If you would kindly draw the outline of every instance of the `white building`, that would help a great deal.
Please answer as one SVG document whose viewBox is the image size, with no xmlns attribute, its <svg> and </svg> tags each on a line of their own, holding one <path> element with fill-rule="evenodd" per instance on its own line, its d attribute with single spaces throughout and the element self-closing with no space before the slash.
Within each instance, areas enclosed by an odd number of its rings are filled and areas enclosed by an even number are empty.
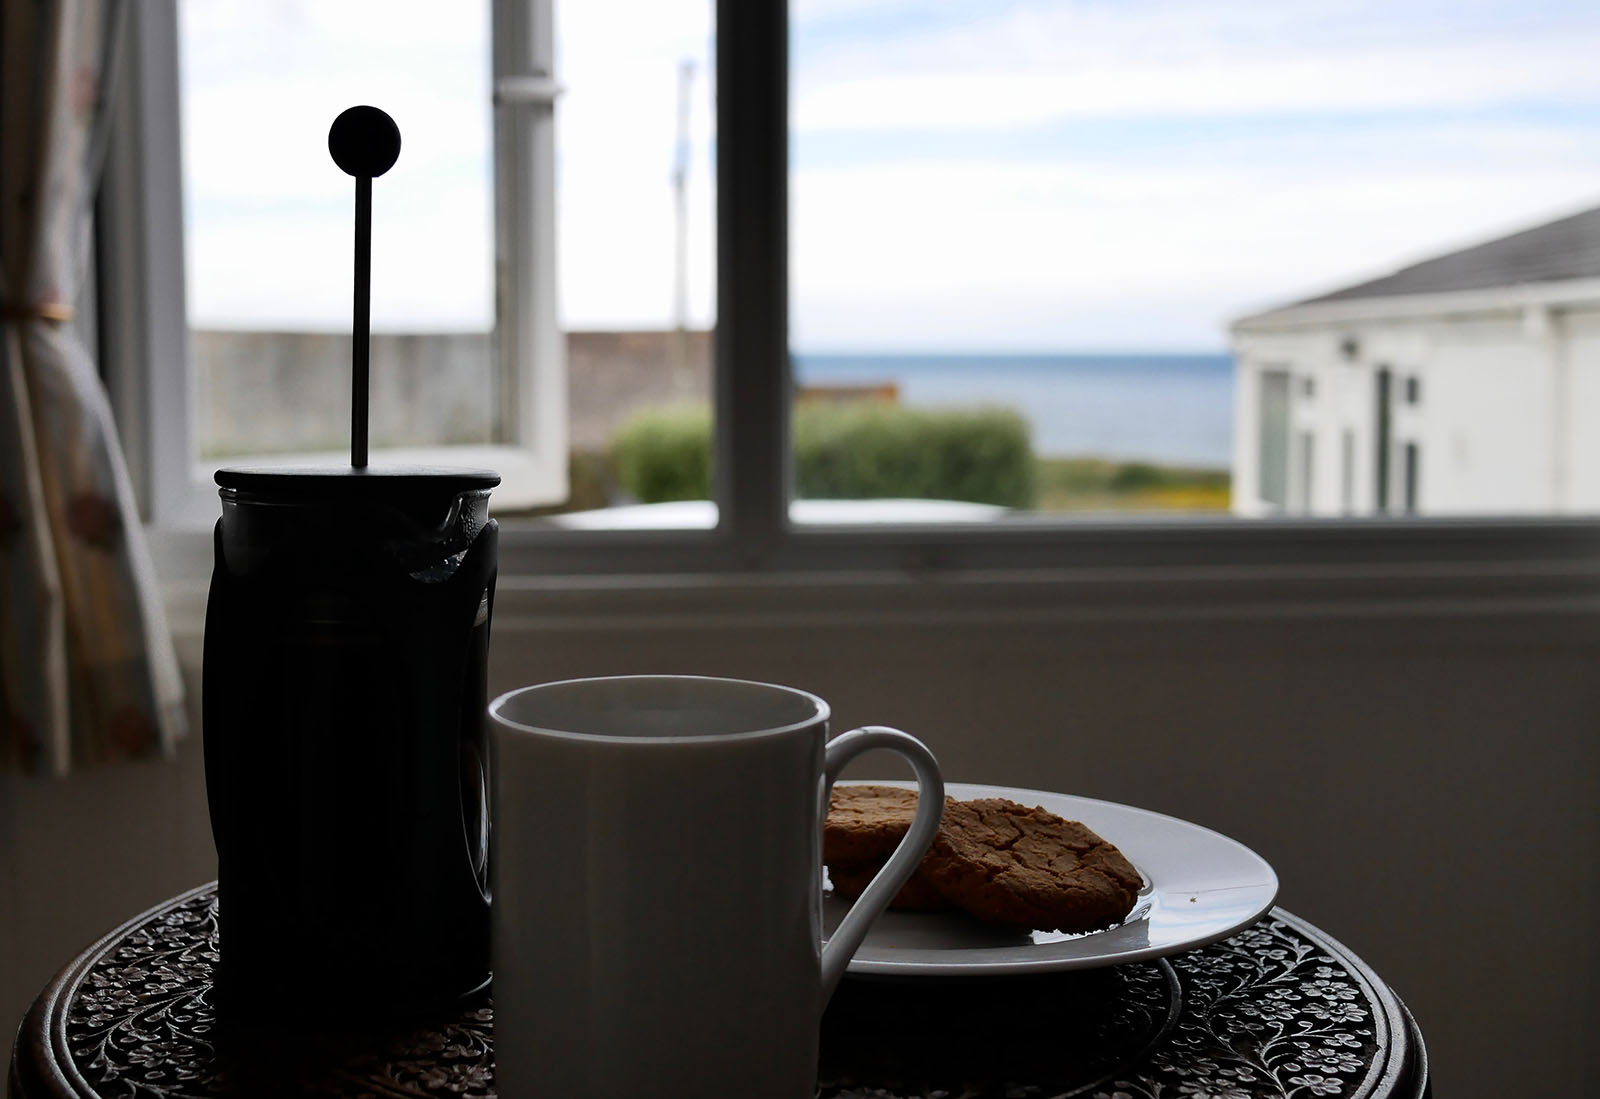
<svg viewBox="0 0 1600 1099">
<path fill-rule="evenodd" d="M 1400 269 L 1387 276 L 1238 320 L 1231 327 L 1236 358 L 1233 488 L 1235 511 L 1248 515 L 1491 514 L 1600 512 L 1600 208 Z"/>
</svg>

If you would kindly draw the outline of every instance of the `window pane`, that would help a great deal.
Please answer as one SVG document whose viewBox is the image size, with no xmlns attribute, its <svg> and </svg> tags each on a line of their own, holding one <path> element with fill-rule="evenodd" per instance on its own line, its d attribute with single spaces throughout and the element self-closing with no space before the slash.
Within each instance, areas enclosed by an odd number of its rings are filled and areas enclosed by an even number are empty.
<svg viewBox="0 0 1600 1099">
<path fill-rule="evenodd" d="M 1406 443 L 1404 449 L 1405 505 L 1407 514 L 1416 514 L 1419 506 L 1419 449 L 1416 443 Z"/>
<path fill-rule="evenodd" d="M 1429 455 L 1420 513 L 1600 511 L 1600 466 L 1583 447 L 1600 398 L 1599 254 L 1581 244 L 1600 231 L 1592 184 L 1600 165 L 1600 88 L 1589 59 L 1600 42 L 1600 8 L 1510 3 L 1378 5 L 1359 0 L 1277 5 L 1152 2 L 1106 5 L 1037 0 L 903 4 L 878 0 L 795 0 L 792 40 L 791 327 L 796 379 L 794 472 L 801 497 L 979 501 L 1016 511 L 1367 514 L 1408 511 L 1406 439 Z M 1520 295 L 1531 282 L 1552 293 L 1548 316 L 1527 316 Z M 1312 475 L 1316 437 L 1343 465 Z M 1280 395 L 1268 375 L 1281 370 L 1297 384 Z"/>
<path fill-rule="evenodd" d="M 371 441 L 374 448 L 521 442 L 496 347 L 491 19 L 487 2 L 452 6 L 384 0 L 181 1 L 187 240 L 200 458 L 342 450 L 348 446 L 353 184 L 327 156 L 326 131 L 340 110 L 366 101 L 391 113 L 403 133 L 402 157 L 374 186 Z M 565 357 L 570 456 L 568 497 L 545 514 L 609 509 L 569 525 L 709 526 L 716 521 L 708 490 L 713 303 L 712 6 L 707 0 L 612 0 L 556 5 L 555 233 L 540 228 L 538 208 L 508 215 L 554 256 Z M 619 513 L 619 506 L 666 505 Z"/>
<path fill-rule="evenodd" d="M 1353 431 L 1346 429 L 1340 433 L 1341 454 L 1340 491 L 1340 514 L 1348 516 L 1354 513 L 1355 507 L 1355 439 Z"/>
<path fill-rule="evenodd" d="M 1268 371 L 1260 375 L 1259 420 L 1259 457 L 1258 490 L 1261 502 L 1273 512 L 1281 512 L 1287 509 L 1289 470 L 1289 374 L 1284 371 Z"/>
<path fill-rule="evenodd" d="M 1379 368 L 1376 373 L 1376 403 L 1377 407 L 1373 437 L 1375 456 L 1375 511 L 1381 514 L 1389 511 L 1392 475 L 1391 468 L 1393 409 L 1393 372 L 1387 368 Z"/>
<path fill-rule="evenodd" d="M 502 438 L 492 334 L 494 309 L 489 34 L 486 4 L 457 4 L 444 19 L 438 5 L 414 0 L 271 0 L 182 0 L 180 7 L 187 263 L 200 458 L 348 448 L 349 442 L 354 183 L 329 158 L 326 141 L 332 119 L 349 106 L 367 102 L 388 111 L 402 131 L 402 156 L 373 186 L 371 440 L 373 447 L 490 442 Z"/>
<path fill-rule="evenodd" d="M 587 513 L 558 521 L 573 526 L 713 526 L 717 515 L 710 498 L 712 417 L 711 338 L 714 318 L 713 4 L 708 0 L 605 0 L 557 5 L 557 75 L 565 89 L 559 102 L 557 219 L 561 315 L 567 338 L 573 497 L 564 510 Z"/>
</svg>

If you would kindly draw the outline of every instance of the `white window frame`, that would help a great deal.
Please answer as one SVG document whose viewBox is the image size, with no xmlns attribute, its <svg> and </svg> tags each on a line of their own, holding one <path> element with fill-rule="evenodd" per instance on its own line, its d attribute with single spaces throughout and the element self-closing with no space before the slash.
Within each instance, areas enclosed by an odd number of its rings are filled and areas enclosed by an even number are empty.
<svg viewBox="0 0 1600 1099">
<path fill-rule="evenodd" d="M 717 51 L 717 323 L 714 357 L 716 527 L 709 530 L 561 530 L 517 519 L 501 523 L 501 584 L 557 575 L 607 573 L 657 578 L 707 573 L 744 583 L 759 576 L 853 572 L 906 580 L 1069 575 L 1077 592 L 1086 578 L 1103 577 L 1120 592 L 1131 578 L 1150 585 L 1140 604 L 1179 578 L 1193 590 L 1273 593 L 1272 600 L 1370 598 L 1441 591 L 1418 586 L 1420 577 L 1470 599 L 1527 595 L 1530 576 L 1565 592 L 1575 576 L 1600 578 L 1600 520 L 1567 518 L 1529 519 L 1073 519 L 1029 515 L 984 525 L 796 526 L 790 518 L 788 291 L 788 12 L 785 0 L 717 0 L 717 39 L 740 47 Z M 161 529 L 216 517 L 216 495 L 192 496 L 192 435 L 182 288 L 181 210 L 176 150 L 175 0 L 136 4 L 139 63 L 133 66 L 136 149 L 123 149 L 116 171 L 128 175 L 117 221 L 115 332 L 124 343 L 113 363 L 119 401 L 148 500 L 160 551 L 185 559 L 163 571 L 208 568 L 209 542 L 160 539 Z M 496 0 L 496 34 L 517 33 L 516 47 L 494 55 L 503 97 L 547 102 L 556 90 L 548 62 L 552 0 Z M 553 250 L 524 255 L 529 282 L 504 304 L 502 323 L 521 353 L 559 343 L 552 297 L 539 296 L 540 279 L 553 280 Z M 518 390 L 520 427 L 564 450 L 564 409 L 556 383 Z M 520 147 L 512 184 L 529 208 L 547 212 L 554 186 L 537 140 L 507 136 L 497 125 L 497 139 Z"/>
</svg>

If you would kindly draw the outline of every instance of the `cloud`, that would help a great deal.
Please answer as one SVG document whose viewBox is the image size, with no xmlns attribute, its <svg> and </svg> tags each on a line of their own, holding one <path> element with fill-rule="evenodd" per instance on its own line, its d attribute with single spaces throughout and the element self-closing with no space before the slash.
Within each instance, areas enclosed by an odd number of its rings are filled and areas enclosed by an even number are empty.
<svg viewBox="0 0 1600 1099">
<path fill-rule="evenodd" d="M 1218 347 L 1226 318 L 1257 304 L 1279 303 L 1600 201 L 1600 70 L 1590 62 L 1600 44 L 1600 18 L 1584 8 L 1477 2 L 1390 4 L 1301 0 L 1296 3 L 997 3 L 981 9 L 931 1 L 918 12 L 888 4 L 854 17 L 827 3 L 796 31 L 792 333 L 799 347 Z"/>
<path fill-rule="evenodd" d="M 796 0 L 794 36 L 793 322 L 796 344 L 815 347 L 1219 347 L 1224 319 L 1600 202 L 1600 12 L 1589 5 L 1488 0 L 1365 0 L 1080 2 L 1076 0 Z M 401 161 L 375 192 L 375 324 L 482 328 L 493 315 L 485 4 L 462 5 L 445 21 L 430 0 L 376 6 L 303 0 L 212 0 L 183 5 L 192 314 L 199 323 L 348 324 L 350 183 L 327 159 L 325 129 L 340 108 L 364 100 L 392 110 L 406 137 Z M 558 234 L 561 317 L 571 327 L 654 327 L 670 323 L 674 272 L 673 168 L 679 61 L 697 58 L 691 132 L 689 269 L 694 323 L 710 322 L 715 267 L 709 0 L 600 4 L 558 3 Z"/>
<path fill-rule="evenodd" d="M 265 216 L 218 219 L 208 232 L 189 234 L 186 257 L 191 319 L 197 326 L 348 330 L 351 321 L 353 227 L 349 209 L 330 211 L 306 208 Z M 465 186 L 438 193 L 431 209 L 391 210 L 375 197 L 372 264 L 372 323 L 375 331 L 488 330 L 493 324 L 491 213 L 482 187 Z"/>
<path fill-rule="evenodd" d="M 688 202 L 688 280 L 691 324 L 704 326 L 713 320 L 715 192 L 710 148 L 713 132 L 710 60 L 711 4 L 702 0 L 662 2 L 628 7 L 625 24 L 619 25 L 617 7 L 603 4 L 566 4 L 557 9 L 561 79 L 566 88 L 558 113 L 558 224 L 560 315 L 570 328 L 660 328 L 672 324 L 675 271 L 675 209 L 671 181 L 676 152 L 680 66 L 686 58 L 695 64 L 690 86 Z"/>
<path fill-rule="evenodd" d="M 340 110 L 356 102 L 373 102 L 394 115 L 404 134 L 401 160 L 374 188 L 374 271 L 388 286 L 374 285 L 374 326 L 480 328 L 493 323 L 491 131 L 486 23 L 480 18 L 440 21 L 436 4 L 301 3 L 184 4 L 186 181 L 190 223 L 190 311 L 197 324 L 348 326 L 352 184 L 327 157 L 326 129 Z M 658 327 L 671 323 L 674 220 L 670 176 L 674 155 L 678 66 L 682 57 L 696 57 L 690 202 L 689 280 L 693 323 L 709 324 L 713 313 L 711 112 L 707 63 L 711 4 L 678 0 L 630 7 L 624 34 L 608 5 L 562 4 L 559 11 L 563 83 L 558 129 L 560 299 L 564 323 L 574 327 Z"/>
<path fill-rule="evenodd" d="M 1441 132 L 1344 136 L 1329 142 L 1322 160 L 1272 159 L 1245 142 L 1233 158 L 1194 156 L 1184 162 L 1031 164 L 928 160 L 896 166 L 844 167 L 799 174 L 793 186 L 792 318 L 798 347 L 837 347 L 867 339 L 875 346 L 929 347 L 946 338 L 966 347 L 1215 347 L 1223 341 L 1223 320 L 1257 304 L 1273 304 L 1379 273 L 1401 263 L 1570 211 L 1600 190 L 1600 155 L 1564 134 L 1448 128 Z"/>
<path fill-rule="evenodd" d="M 182 129 L 188 226 L 188 285 L 191 320 L 198 325 L 259 325 L 345 328 L 350 322 L 353 184 L 327 154 L 326 134 L 334 118 L 351 104 L 372 103 L 391 113 L 402 131 L 402 152 L 396 166 L 374 184 L 374 326 L 487 329 L 493 317 L 490 151 L 486 23 L 469 4 L 457 19 L 439 21 L 437 6 L 415 0 L 374 5 L 210 0 L 182 5 L 183 91 Z"/>
<path fill-rule="evenodd" d="M 797 54 L 794 120 L 800 133 L 845 130 L 998 130 L 1078 118 L 1225 118 L 1479 108 L 1504 103 L 1546 102 L 1600 106 L 1600 71 L 1590 61 L 1600 47 L 1600 20 L 1467 19 L 1474 9 L 1436 11 L 1432 22 L 1381 16 L 1365 4 L 1201 4 L 1091 5 L 1064 3 L 1002 6 L 993 16 L 925 30 L 912 24 L 898 32 Z"/>
</svg>

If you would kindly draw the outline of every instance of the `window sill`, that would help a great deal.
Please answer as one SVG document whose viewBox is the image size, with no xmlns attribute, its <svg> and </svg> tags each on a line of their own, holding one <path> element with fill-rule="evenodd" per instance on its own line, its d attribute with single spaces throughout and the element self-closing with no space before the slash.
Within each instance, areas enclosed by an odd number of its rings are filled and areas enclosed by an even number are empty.
<svg viewBox="0 0 1600 1099">
<path fill-rule="evenodd" d="M 1007 509 L 1000 506 L 944 500 L 878 499 L 874 500 L 794 500 L 789 508 L 790 519 L 798 528 L 832 526 L 849 528 L 919 525 L 988 524 L 1007 516 Z M 717 508 L 710 500 L 688 500 L 661 503 L 621 506 L 553 515 L 540 520 L 540 525 L 562 530 L 608 531 L 627 530 L 713 530 L 717 523 Z"/>
<path fill-rule="evenodd" d="M 1107 629 L 1141 647 L 1187 636 L 1201 643 L 1208 629 L 1291 627 L 1289 641 L 1318 644 L 1345 640 L 1388 645 L 1422 630 L 1431 643 L 1480 639 L 1553 641 L 1561 631 L 1600 636 L 1600 523 L 1542 519 L 1494 523 L 1451 521 L 1134 523 L 1089 522 L 998 531 L 980 527 L 798 530 L 754 565 L 714 531 L 553 531 L 511 519 L 503 523 L 495 629 L 765 629 L 792 626 L 895 626 L 982 630 L 998 626 L 1051 628 L 1051 644 L 1107 643 Z M 211 566 L 211 537 L 192 530 L 150 532 L 175 632 L 199 636 Z"/>
</svg>

